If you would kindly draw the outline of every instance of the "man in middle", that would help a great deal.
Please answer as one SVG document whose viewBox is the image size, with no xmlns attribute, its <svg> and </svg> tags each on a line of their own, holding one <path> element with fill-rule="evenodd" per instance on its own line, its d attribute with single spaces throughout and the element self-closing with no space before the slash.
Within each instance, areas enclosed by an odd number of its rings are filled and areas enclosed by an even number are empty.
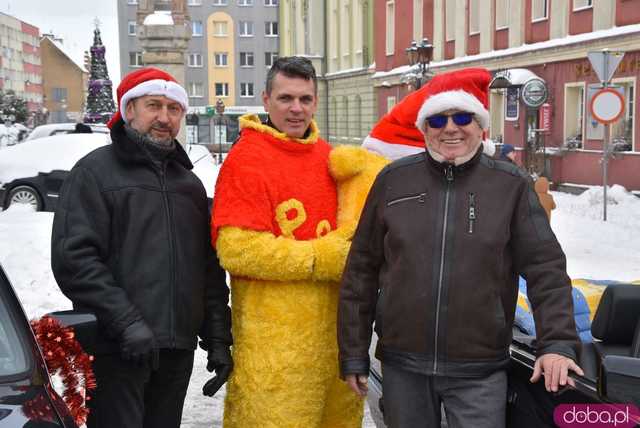
<svg viewBox="0 0 640 428">
<path fill-rule="evenodd" d="M 363 403 L 338 377 L 336 326 L 339 283 L 355 226 L 349 223 L 337 227 L 337 190 L 328 168 L 330 146 L 319 135 L 313 116 L 317 108 L 317 82 L 314 68 L 309 60 L 301 57 L 284 57 L 277 60 L 268 73 L 263 102 L 270 119 L 264 125 L 257 116 L 248 115 L 240 119 L 242 134 L 222 166 L 217 183 L 212 216 L 212 238 L 222 265 L 231 275 L 234 346 L 233 355 L 235 366 L 227 391 L 224 420 L 225 427 L 329 427 L 333 428 L 361 426 Z"/>
</svg>

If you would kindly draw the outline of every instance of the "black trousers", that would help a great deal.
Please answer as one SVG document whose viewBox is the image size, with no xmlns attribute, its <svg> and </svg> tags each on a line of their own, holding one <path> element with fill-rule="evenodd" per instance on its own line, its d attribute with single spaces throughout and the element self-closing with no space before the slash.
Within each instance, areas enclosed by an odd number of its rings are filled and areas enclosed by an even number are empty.
<svg viewBox="0 0 640 428">
<path fill-rule="evenodd" d="M 91 394 L 91 399 L 87 402 L 90 412 L 87 422 L 87 428 L 179 428 L 187 389 L 193 366 L 194 350 L 170 350 L 162 349 L 160 353 L 160 362 L 159 369 L 154 371 L 147 365 L 138 365 L 122 360 L 119 354 L 99 355 L 95 357 L 93 367 L 96 377 L 97 387 Z"/>
</svg>

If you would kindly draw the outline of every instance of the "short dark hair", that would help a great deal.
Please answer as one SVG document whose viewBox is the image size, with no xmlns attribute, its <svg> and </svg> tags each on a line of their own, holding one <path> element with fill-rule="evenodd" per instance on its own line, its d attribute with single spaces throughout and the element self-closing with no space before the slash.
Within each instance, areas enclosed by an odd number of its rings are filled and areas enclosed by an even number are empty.
<svg viewBox="0 0 640 428">
<path fill-rule="evenodd" d="M 302 78 L 306 80 L 312 80 L 314 85 L 314 91 L 317 95 L 317 78 L 315 69 L 312 63 L 308 58 L 299 56 L 290 56 L 288 57 L 279 57 L 273 64 L 268 72 L 266 82 L 266 93 L 270 95 L 273 85 L 273 81 L 276 75 L 280 73 L 290 78 Z"/>
</svg>

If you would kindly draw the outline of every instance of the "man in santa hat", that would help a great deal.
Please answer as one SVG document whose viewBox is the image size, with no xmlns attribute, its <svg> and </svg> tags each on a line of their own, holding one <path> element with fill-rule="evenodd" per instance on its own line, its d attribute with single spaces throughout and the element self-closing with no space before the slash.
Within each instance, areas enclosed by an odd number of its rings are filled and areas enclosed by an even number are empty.
<svg viewBox="0 0 640 428">
<path fill-rule="evenodd" d="M 387 165 L 377 177 L 367 199 L 352 245 L 343 276 L 339 302 L 338 331 L 341 373 L 357 395 L 365 395 L 369 363 L 369 348 L 374 320 L 379 339 L 375 355 L 382 361 L 385 420 L 392 427 L 440 426 L 440 405 L 444 406 L 450 427 L 504 427 L 510 340 L 518 289 L 518 274 L 527 279 L 529 296 L 536 319 L 538 356 L 531 381 L 536 382 L 543 374 L 546 390 L 554 391 L 570 382 L 568 371 L 584 374 L 576 362 L 579 342 L 574 322 L 570 280 L 566 272 L 566 258 L 551 229 L 529 179 L 517 167 L 483 155 L 482 142 L 489 123 L 488 88 L 491 76 L 485 69 L 466 69 L 438 75 L 428 83 L 414 122 L 426 141 L 426 150 Z"/>
<path fill-rule="evenodd" d="M 230 315 L 225 277 L 208 238 L 208 205 L 205 190 L 184 150 L 175 139 L 187 108 L 188 95 L 170 74 L 155 68 L 143 68 L 125 76 L 117 90 L 118 111 L 109 122 L 112 144 L 97 149 L 78 161 L 65 181 L 54 218 L 52 237 L 52 270 L 61 290 L 72 302 L 76 310 L 94 312 L 98 321 L 94 367 L 98 387 L 88 402 L 90 410 L 87 426 L 108 428 L 179 427 L 198 337 L 208 353 L 208 369 L 218 375 L 204 386 L 204 393 L 211 396 L 224 382 L 232 370 Z"/>
</svg>

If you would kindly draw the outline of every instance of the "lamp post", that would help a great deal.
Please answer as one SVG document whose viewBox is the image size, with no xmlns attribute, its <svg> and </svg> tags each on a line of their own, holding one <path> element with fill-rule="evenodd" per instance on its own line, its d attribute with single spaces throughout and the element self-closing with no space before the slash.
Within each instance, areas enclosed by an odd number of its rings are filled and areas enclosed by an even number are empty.
<svg viewBox="0 0 640 428">
<path fill-rule="evenodd" d="M 221 129 L 223 119 L 223 115 L 225 108 L 224 102 L 220 98 L 216 102 L 215 109 L 218 116 L 218 127 L 217 133 L 218 131 L 219 153 L 219 163 L 221 164 L 223 159 L 222 142 L 222 127 Z"/>
<path fill-rule="evenodd" d="M 433 47 L 428 38 L 423 38 L 420 43 L 413 41 L 409 47 L 405 49 L 410 66 L 419 65 L 420 67 L 420 74 L 416 79 L 416 90 L 420 88 L 426 75 L 433 56 Z"/>
</svg>

